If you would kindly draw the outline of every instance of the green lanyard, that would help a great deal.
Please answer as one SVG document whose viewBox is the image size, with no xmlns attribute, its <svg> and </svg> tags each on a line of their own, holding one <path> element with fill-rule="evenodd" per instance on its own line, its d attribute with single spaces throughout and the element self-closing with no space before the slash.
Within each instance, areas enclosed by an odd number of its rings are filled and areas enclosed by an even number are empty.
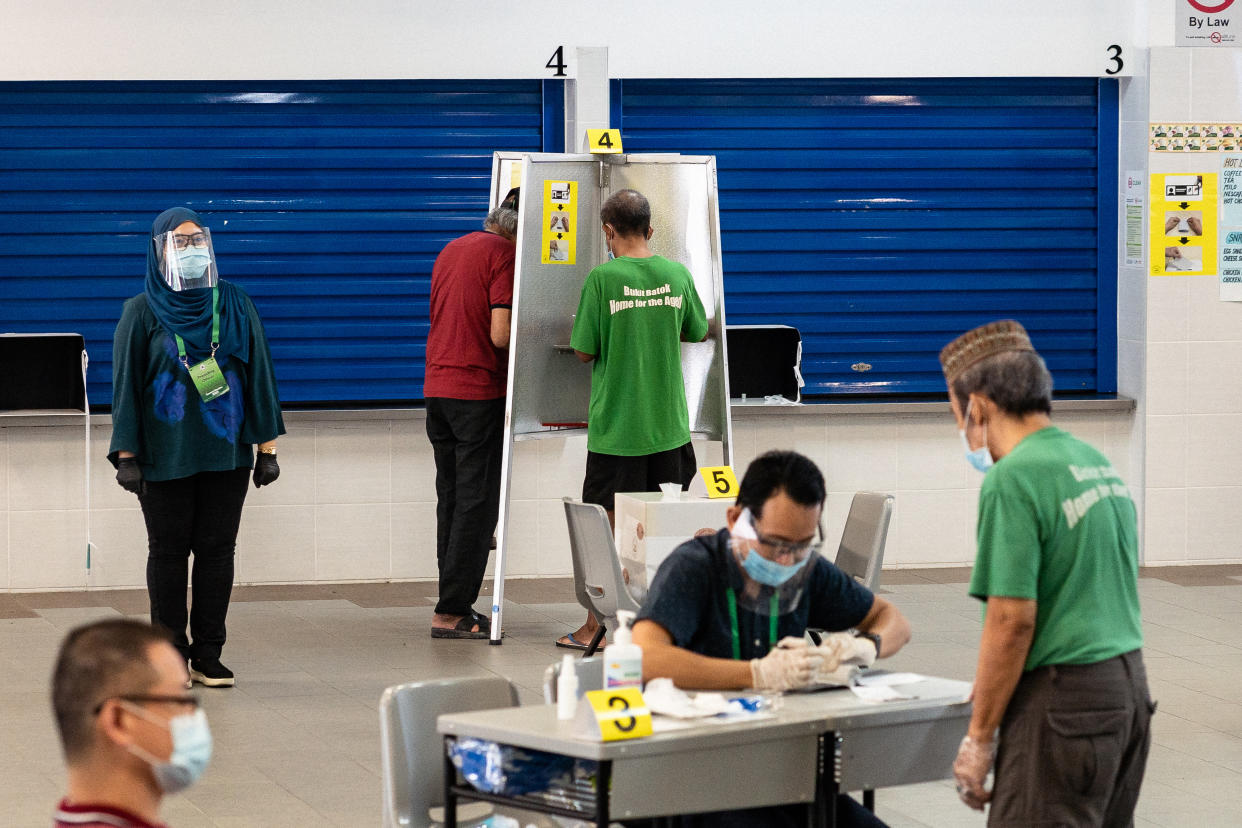
<svg viewBox="0 0 1242 828">
<path fill-rule="evenodd" d="M 213 286 L 212 291 L 212 327 L 211 354 L 213 358 L 219 344 L 218 287 Z M 189 368 L 187 356 L 183 339 L 180 335 L 174 334 L 178 350 L 179 360 L 187 370 Z"/>
<path fill-rule="evenodd" d="M 727 591 L 728 607 L 732 633 L 732 656 L 734 660 L 741 660 L 740 641 L 736 598 L 735 591 L 730 587 Z M 779 598 L 774 592 L 769 598 L 769 648 L 775 647 L 777 640 L 777 633 Z"/>
</svg>

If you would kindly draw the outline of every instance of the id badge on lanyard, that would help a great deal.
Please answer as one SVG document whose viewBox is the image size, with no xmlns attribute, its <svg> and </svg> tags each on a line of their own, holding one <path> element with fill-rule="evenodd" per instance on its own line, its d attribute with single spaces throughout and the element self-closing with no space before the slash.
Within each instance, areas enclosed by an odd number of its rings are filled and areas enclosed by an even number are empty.
<svg viewBox="0 0 1242 828">
<path fill-rule="evenodd" d="M 206 359 L 192 366 L 188 362 L 184 342 L 181 336 L 174 334 L 178 349 L 179 360 L 185 368 L 204 402 L 209 402 L 222 396 L 230 390 L 222 371 L 214 357 L 219 341 L 218 288 L 212 287 L 212 330 L 211 355 Z"/>
</svg>

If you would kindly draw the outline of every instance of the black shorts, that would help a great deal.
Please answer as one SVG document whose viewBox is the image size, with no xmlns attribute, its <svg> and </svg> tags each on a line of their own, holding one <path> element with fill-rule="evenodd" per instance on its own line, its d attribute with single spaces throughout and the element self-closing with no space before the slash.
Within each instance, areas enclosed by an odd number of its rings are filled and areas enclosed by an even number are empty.
<svg viewBox="0 0 1242 828">
<path fill-rule="evenodd" d="M 691 443 L 687 442 L 681 447 L 651 454 L 635 456 L 619 456 L 588 451 L 582 498 L 583 502 L 598 504 L 610 512 L 614 510 L 616 492 L 659 491 L 660 483 L 677 482 L 685 489 L 697 471 L 695 455 Z"/>
</svg>

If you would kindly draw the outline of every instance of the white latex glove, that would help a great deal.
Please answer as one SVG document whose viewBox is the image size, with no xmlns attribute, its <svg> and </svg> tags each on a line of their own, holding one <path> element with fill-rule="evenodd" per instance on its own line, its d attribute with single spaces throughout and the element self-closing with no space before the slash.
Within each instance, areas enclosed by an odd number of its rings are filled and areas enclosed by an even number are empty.
<svg viewBox="0 0 1242 828">
<path fill-rule="evenodd" d="M 821 672 L 826 674 L 836 671 L 842 662 L 849 660 L 854 652 L 855 638 L 850 632 L 836 632 L 820 636 L 820 644 L 809 648 L 813 652 L 819 655 L 821 659 Z"/>
<path fill-rule="evenodd" d="M 750 663 L 753 688 L 783 691 L 808 686 L 821 663 L 821 657 L 809 648 L 804 639 L 790 636 L 783 639 L 763 659 L 752 659 Z"/>
<path fill-rule="evenodd" d="M 991 799 L 991 792 L 984 787 L 988 774 L 992 771 L 997 750 L 995 741 L 977 742 L 968 735 L 961 742 L 953 767 L 957 791 L 963 802 L 973 809 L 982 811 L 985 804 Z"/>
</svg>

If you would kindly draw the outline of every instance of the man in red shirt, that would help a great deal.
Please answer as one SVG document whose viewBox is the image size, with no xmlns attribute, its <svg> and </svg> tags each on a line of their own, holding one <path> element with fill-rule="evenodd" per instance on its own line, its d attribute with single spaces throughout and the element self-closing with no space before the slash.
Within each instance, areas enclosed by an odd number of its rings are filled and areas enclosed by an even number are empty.
<svg viewBox="0 0 1242 828">
<path fill-rule="evenodd" d="M 56 828 L 159 828 L 159 810 L 163 795 L 179 792 L 195 782 L 207 766 L 212 750 L 210 730 L 196 698 L 185 690 L 189 682 L 186 659 L 177 652 L 167 631 L 139 621 L 111 618 L 71 630 L 63 642 L 53 671 L 52 705 L 68 769 L 68 789 L 53 818 Z"/>
<path fill-rule="evenodd" d="M 518 213 L 502 205 L 489 213 L 482 229 L 448 243 L 433 265 L 425 373 L 426 427 L 436 463 L 437 517 L 437 557 L 439 569 L 439 597 L 432 623 L 432 638 L 485 639 L 490 635 L 490 618 L 474 611 L 486 566 L 492 534 L 498 518 L 515 248 Z"/>
</svg>

